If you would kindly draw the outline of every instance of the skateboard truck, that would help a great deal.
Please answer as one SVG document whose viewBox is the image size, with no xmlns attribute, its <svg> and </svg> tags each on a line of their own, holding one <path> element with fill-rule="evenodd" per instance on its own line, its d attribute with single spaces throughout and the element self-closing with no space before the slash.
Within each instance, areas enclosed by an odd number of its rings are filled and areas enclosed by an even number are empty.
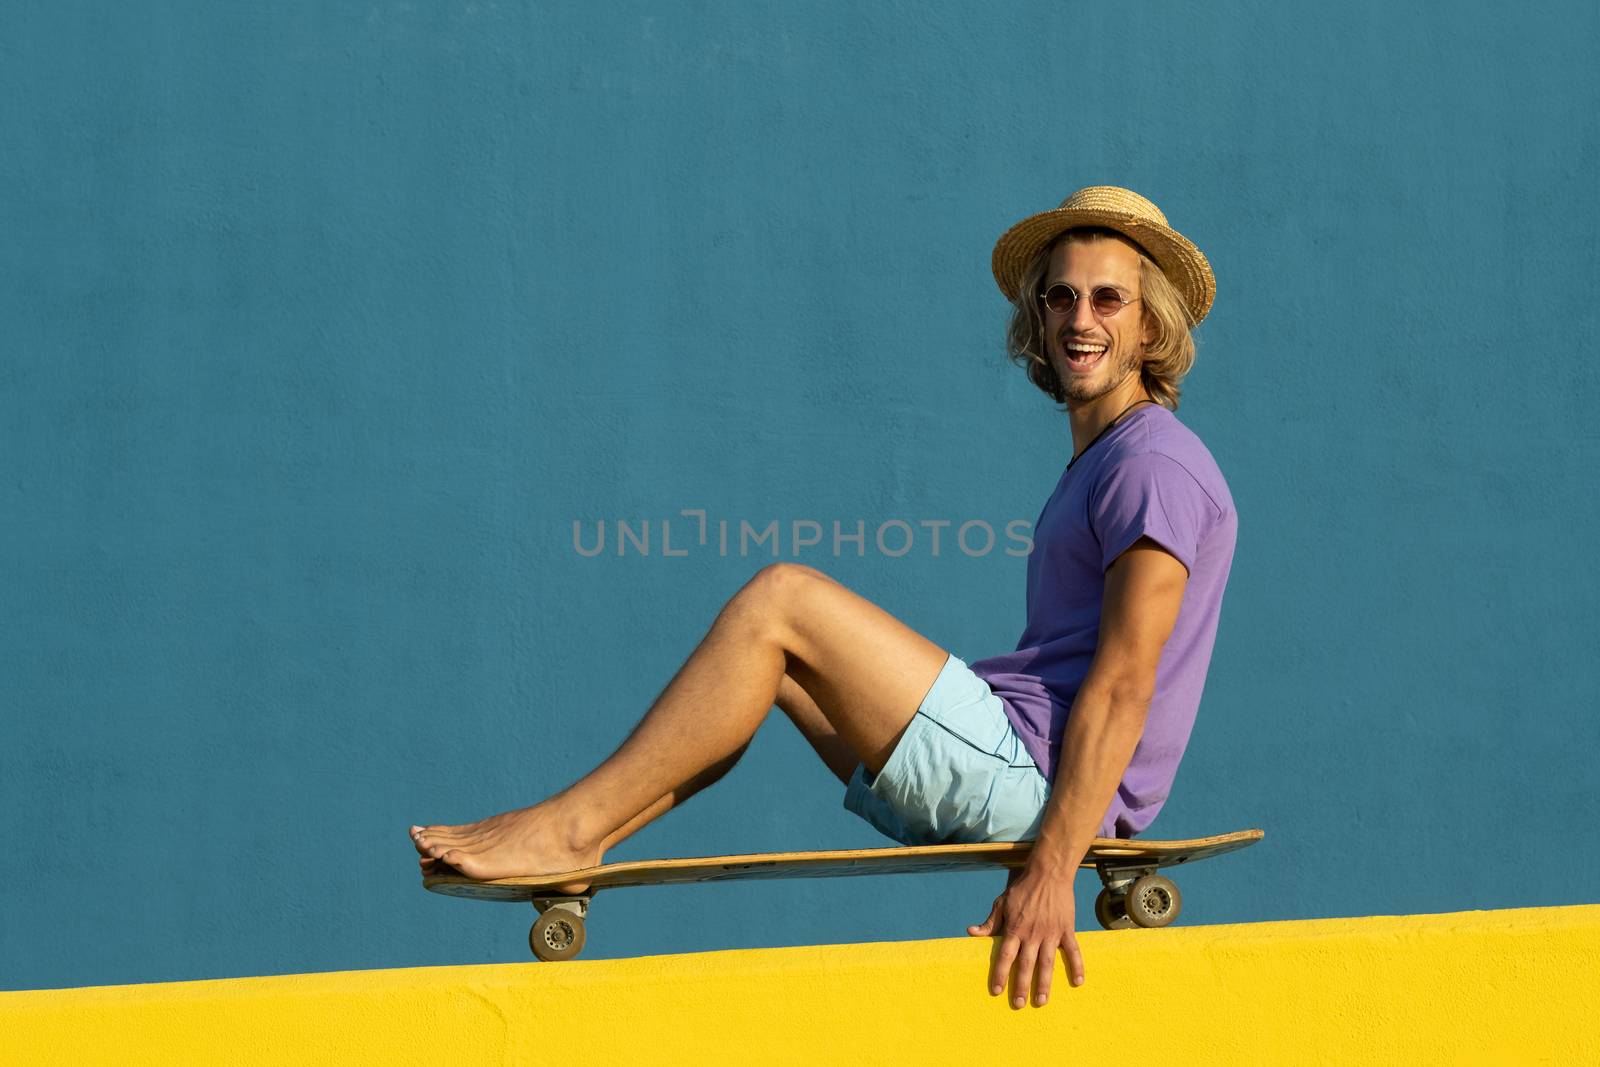
<svg viewBox="0 0 1600 1067">
<path fill-rule="evenodd" d="M 1176 919 L 1181 909 L 1182 897 L 1175 883 L 1157 873 L 1157 867 L 1148 865 L 1121 865 L 1103 860 L 1096 862 L 1095 867 L 1103 886 L 1095 901 L 1096 918 L 1104 929 L 1110 930 L 1137 927 L 1154 928 L 1167 926 Z"/>
<path fill-rule="evenodd" d="M 530 930 L 529 945 L 536 958 L 547 962 L 565 961 L 576 957 L 583 948 L 586 938 L 584 921 L 593 895 L 566 896 L 534 897 L 532 902 L 539 915 Z"/>
</svg>

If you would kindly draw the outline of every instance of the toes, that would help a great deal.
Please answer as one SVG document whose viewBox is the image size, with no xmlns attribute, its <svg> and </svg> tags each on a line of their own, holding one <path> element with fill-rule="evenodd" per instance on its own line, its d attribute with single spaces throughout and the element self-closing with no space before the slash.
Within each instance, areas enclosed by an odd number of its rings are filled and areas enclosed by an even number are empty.
<svg viewBox="0 0 1600 1067">
<path fill-rule="evenodd" d="M 475 852 L 494 845 L 494 837 L 483 833 L 445 833 L 432 828 L 426 828 L 413 837 L 414 844 L 420 854 L 437 858 L 450 849 L 467 849 Z"/>
<path fill-rule="evenodd" d="M 449 839 L 434 839 L 430 835 L 418 839 L 419 852 L 424 856 L 437 859 L 445 859 L 447 853 L 454 851 L 464 854 L 482 851 L 483 843 L 475 840 L 467 839 L 453 841 Z"/>
<path fill-rule="evenodd" d="M 450 847 L 451 842 L 448 842 L 431 830 L 423 830 L 411 838 L 420 855 L 437 857 L 439 848 Z"/>
<path fill-rule="evenodd" d="M 459 873 L 469 878 L 484 879 L 504 876 L 506 871 L 493 869 L 492 857 L 485 857 L 473 851 L 462 849 L 451 849 L 444 853 L 440 862 L 453 869 L 444 873 Z"/>
<path fill-rule="evenodd" d="M 440 857 L 441 861 L 468 877 L 478 877 L 477 870 L 477 864 L 471 854 L 458 849 L 453 849 L 446 852 Z"/>
<path fill-rule="evenodd" d="M 414 840 L 425 840 L 432 843 L 445 842 L 454 843 L 471 839 L 476 836 L 459 828 L 439 827 L 423 827 L 418 834 L 413 835 Z"/>
</svg>

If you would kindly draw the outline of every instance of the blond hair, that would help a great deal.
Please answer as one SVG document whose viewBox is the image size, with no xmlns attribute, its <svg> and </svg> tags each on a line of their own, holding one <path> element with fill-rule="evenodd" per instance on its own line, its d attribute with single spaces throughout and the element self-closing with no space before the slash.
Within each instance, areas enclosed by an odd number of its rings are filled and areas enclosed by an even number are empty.
<svg viewBox="0 0 1600 1067">
<path fill-rule="evenodd" d="M 1046 356 L 1043 315 L 1038 295 L 1054 246 L 1062 241 L 1121 239 L 1139 254 L 1143 324 L 1153 329 L 1154 337 L 1146 347 L 1140 368 L 1141 384 L 1153 399 L 1174 412 L 1179 406 L 1180 384 L 1195 362 L 1195 347 L 1182 297 L 1153 259 L 1135 243 L 1116 231 L 1100 227 L 1081 227 L 1067 231 L 1045 247 L 1030 262 L 1020 278 L 1019 299 L 1013 309 L 1006 333 L 1006 352 L 1012 363 L 1026 367 L 1029 380 L 1060 405 L 1067 401 L 1058 376 Z"/>
</svg>

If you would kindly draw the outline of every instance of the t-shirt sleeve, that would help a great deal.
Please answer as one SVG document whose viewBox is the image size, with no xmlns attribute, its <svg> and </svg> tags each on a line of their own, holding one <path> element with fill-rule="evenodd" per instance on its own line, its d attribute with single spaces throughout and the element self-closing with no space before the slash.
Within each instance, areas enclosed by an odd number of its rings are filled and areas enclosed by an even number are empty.
<svg viewBox="0 0 1600 1067">
<path fill-rule="evenodd" d="M 1154 452 L 1136 455 L 1114 465 L 1106 473 L 1089 503 L 1091 526 L 1101 549 L 1103 571 L 1141 537 L 1150 537 L 1180 561 L 1192 573 L 1199 546 L 1220 515 L 1220 511 L 1190 472 L 1170 456 Z"/>
</svg>

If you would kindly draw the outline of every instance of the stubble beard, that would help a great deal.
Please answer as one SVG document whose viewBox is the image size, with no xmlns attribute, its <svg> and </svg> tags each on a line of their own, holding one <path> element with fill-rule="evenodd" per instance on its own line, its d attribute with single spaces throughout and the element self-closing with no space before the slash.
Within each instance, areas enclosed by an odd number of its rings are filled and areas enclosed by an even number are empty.
<svg viewBox="0 0 1600 1067">
<path fill-rule="evenodd" d="M 1113 391 L 1123 384 L 1131 374 L 1137 374 L 1142 362 L 1142 353 L 1135 347 L 1120 346 L 1109 350 L 1104 358 L 1107 365 L 1097 374 L 1084 378 L 1065 372 L 1065 342 L 1058 339 L 1055 356 L 1057 378 L 1060 383 L 1065 402 L 1072 406 L 1088 404 Z"/>
</svg>

